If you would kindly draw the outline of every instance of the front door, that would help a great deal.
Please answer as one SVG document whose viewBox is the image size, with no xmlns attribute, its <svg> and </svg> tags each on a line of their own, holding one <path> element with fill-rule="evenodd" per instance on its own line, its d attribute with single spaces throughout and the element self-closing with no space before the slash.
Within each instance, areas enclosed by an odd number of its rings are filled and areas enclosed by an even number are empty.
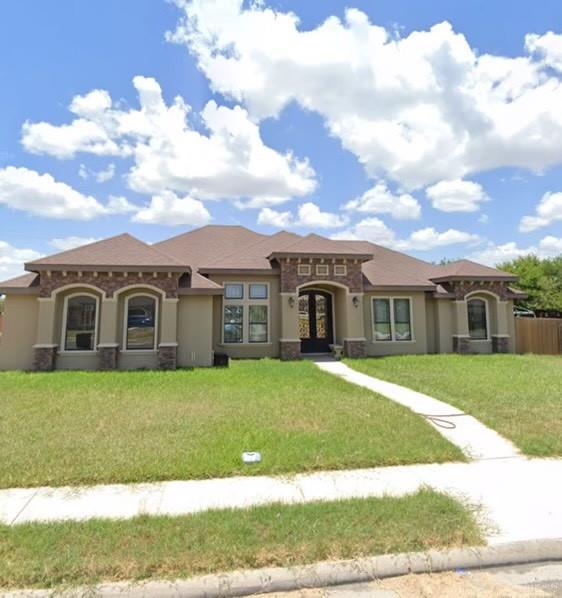
<svg viewBox="0 0 562 598">
<path fill-rule="evenodd" d="M 333 343 L 332 310 L 332 299 L 330 294 L 325 292 L 314 290 L 307 290 L 301 292 L 299 296 L 299 336 L 301 340 L 301 353 L 326 353 L 330 351 L 329 345 Z"/>
</svg>

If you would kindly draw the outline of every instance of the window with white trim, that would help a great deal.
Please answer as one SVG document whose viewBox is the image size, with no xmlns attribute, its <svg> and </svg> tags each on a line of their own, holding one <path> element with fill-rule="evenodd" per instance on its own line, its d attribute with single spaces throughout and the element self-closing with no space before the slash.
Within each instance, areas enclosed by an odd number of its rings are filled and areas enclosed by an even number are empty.
<svg viewBox="0 0 562 598">
<path fill-rule="evenodd" d="M 297 270 L 297 274 L 300 276 L 310 276 L 311 274 L 311 265 L 309 264 L 299 264 Z"/>
<path fill-rule="evenodd" d="M 412 332 L 412 321 L 411 302 L 410 298 L 373 298 L 373 317 L 374 341 L 410 341 L 413 339 Z"/>
<path fill-rule="evenodd" d="M 94 351 L 96 347 L 97 329 L 97 314 L 98 300 L 95 296 L 87 294 L 68 296 L 65 301 L 64 328 L 64 342 L 63 346 L 65 351 Z"/>
<path fill-rule="evenodd" d="M 347 274 L 347 266 L 342 264 L 338 264 L 334 265 L 334 275 L 337 276 L 346 276 Z"/>
<path fill-rule="evenodd" d="M 329 266 L 325 264 L 320 264 L 316 265 L 316 275 L 319 276 L 328 276 L 329 274 Z"/>
<path fill-rule="evenodd" d="M 252 344 L 267 343 L 269 339 L 269 283 L 225 283 L 225 292 L 223 302 L 223 344 Z"/>
<path fill-rule="evenodd" d="M 150 295 L 139 294 L 128 297 L 126 301 L 126 309 L 125 320 L 126 324 L 125 333 L 125 346 L 127 351 L 142 350 L 155 350 L 156 346 L 157 320 L 157 299 Z"/>
<path fill-rule="evenodd" d="M 469 335 L 472 340 L 488 340 L 488 335 L 487 310 L 487 305 L 485 299 L 474 298 L 467 301 Z"/>
</svg>

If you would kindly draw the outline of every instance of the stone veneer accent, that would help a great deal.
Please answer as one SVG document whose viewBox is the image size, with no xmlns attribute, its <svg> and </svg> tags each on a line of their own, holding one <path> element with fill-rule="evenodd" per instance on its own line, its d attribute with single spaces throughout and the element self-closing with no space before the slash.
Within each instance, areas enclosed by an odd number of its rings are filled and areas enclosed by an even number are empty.
<svg viewBox="0 0 562 598">
<path fill-rule="evenodd" d="M 112 297 L 115 291 L 130 285 L 140 285 L 144 284 L 153 286 L 165 292 L 167 298 L 177 298 L 178 282 L 181 273 L 173 273 L 170 278 L 166 272 L 158 273 L 155 278 L 153 272 L 145 272 L 140 278 L 137 272 L 129 272 L 127 276 L 120 272 L 115 272 L 110 276 L 108 272 L 100 272 L 95 277 L 93 272 L 82 272 L 81 276 L 77 271 L 68 271 L 64 277 L 62 271 L 52 271 L 50 276 L 45 272 L 40 272 L 40 297 L 50 297 L 53 291 L 67 285 L 84 283 L 98 288 L 106 293 L 107 297 Z"/>
<path fill-rule="evenodd" d="M 492 335 L 492 351 L 495 353 L 509 353 L 509 336 Z"/>
<path fill-rule="evenodd" d="M 363 292 L 363 276 L 360 261 L 351 259 L 344 260 L 340 259 L 333 260 L 327 258 L 323 261 L 319 258 L 302 258 L 300 263 L 305 264 L 311 264 L 311 275 L 307 276 L 298 276 L 298 265 L 299 263 L 297 258 L 280 258 L 281 282 L 281 292 L 289 293 L 296 292 L 297 288 L 303 284 L 315 281 L 328 281 L 338 283 L 347 286 L 350 292 L 360 293 Z M 347 274 L 344 276 L 334 276 L 334 265 L 347 265 Z M 329 269 L 329 275 L 316 275 L 316 265 L 327 265 Z"/>
<path fill-rule="evenodd" d="M 507 300 L 509 293 L 509 291 L 505 283 L 497 281 L 484 282 L 480 281 L 466 281 L 464 282 L 457 282 L 451 283 L 449 290 L 453 292 L 456 300 L 462 300 L 470 293 L 481 291 L 487 291 L 499 296 L 501 300 Z"/>
<path fill-rule="evenodd" d="M 366 356 L 366 341 L 360 340 L 350 340 L 344 339 L 344 356 L 352 358 L 361 358 Z"/>
<path fill-rule="evenodd" d="M 301 359 L 301 344 L 300 340 L 292 341 L 284 340 L 280 340 L 280 358 L 282 361 L 297 360 Z"/>
<path fill-rule="evenodd" d="M 118 359 L 119 349 L 117 345 L 112 346 L 98 346 L 99 370 L 108 370 L 117 369 L 118 365 Z"/>
<path fill-rule="evenodd" d="M 55 368 L 57 349 L 57 345 L 52 346 L 34 346 L 34 353 L 33 370 L 43 372 L 53 371 Z"/>
<path fill-rule="evenodd" d="M 158 358 L 159 368 L 165 370 L 175 370 L 177 366 L 177 345 L 160 345 L 158 349 Z"/>
<path fill-rule="evenodd" d="M 470 354 L 470 337 L 466 336 L 453 336 L 453 352 L 461 354 Z"/>
</svg>

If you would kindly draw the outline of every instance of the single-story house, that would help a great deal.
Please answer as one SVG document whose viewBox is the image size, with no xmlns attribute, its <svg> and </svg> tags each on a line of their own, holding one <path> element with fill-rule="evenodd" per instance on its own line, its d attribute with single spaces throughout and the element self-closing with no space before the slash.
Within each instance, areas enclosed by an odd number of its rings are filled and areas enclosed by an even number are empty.
<svg viewBox="0 0 562 598">
<path fill-rule="evenodd" d="M 168 368 L 212 365 L 216 352 L 235 358 L 279 357 L 284 360 L 298 359 L 304 354 L 329 352 L 335 346 L 351 357 L 415 353 L 471 353 L 512 352 L 514 348 L 513 301 L 522 295 L 510 286 L 516 276 L 465 260 L 438 266 L 369 242 L 332 240 L 313 234 L 302 236 L 286 231 L 267 236 L 240 226 L 206 226 L 151 245 L 126 234 L 117 236 L 24 264 L 28 274 L 0 283 L 0 293 L 6 294 L 4 330 L 0 342 L 0 369 L 91 369 Z"/>
</svg>

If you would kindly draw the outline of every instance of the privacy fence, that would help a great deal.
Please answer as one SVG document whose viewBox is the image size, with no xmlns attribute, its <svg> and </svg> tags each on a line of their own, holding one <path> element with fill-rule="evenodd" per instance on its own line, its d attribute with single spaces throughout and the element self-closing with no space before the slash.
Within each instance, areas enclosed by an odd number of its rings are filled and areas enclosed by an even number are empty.
<svg viewBox="0 0 562 598">
<path fill-rule="evenodd" d="M 562 354 L 562 319 L 534 318 L 516 318 L 515 322 L 516 326 L 516 349 L 518 353 L 529 353 L 558 355 Z"/>
</svg>

